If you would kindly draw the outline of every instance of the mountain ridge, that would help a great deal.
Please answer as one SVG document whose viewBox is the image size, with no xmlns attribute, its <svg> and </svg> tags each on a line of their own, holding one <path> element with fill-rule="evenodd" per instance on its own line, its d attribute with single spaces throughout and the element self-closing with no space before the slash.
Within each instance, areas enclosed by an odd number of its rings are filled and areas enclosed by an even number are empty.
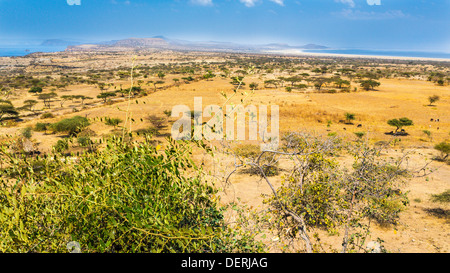
<svg viewBox="0 0 450 273">
<path fill-rule="evenodd" d="M 312 44 L 308 44 L 301 46 L 293 46 L 283 43 L 272 43 L 260 45 L 248 45 L 230 42 L 206 41 L 195 42 L 182 40 L 175 40 L 169 39 L 163 36 L 155 36 L 150 38 L 138 38 L 134 37 L 125 39 L 109 41 L 98 43 L 71 45 L 69 45 L 66 50 L 69 51 L 109 51 L 107 50 L 116 51 L 125 50 L 148 49 L 188 50 L 199 51 L 215 51 L 238 52 L 264 52 L 272 50 L 291 50 L 314 49 L 327 49 L 328 47 L 322 45 Z"/>
</svg>

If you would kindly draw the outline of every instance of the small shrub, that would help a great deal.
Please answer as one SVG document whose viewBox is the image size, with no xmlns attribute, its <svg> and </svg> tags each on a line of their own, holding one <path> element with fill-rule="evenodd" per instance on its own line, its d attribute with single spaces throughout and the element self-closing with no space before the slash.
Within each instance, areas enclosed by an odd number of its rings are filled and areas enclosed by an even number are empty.
<svg viewBox="0 0 450 273">
<path fill-rule="evenodd" d="M 31 127 L 28 127 L 24 128 L 21 132 L 22 136 L 27 139 L 30 139 L 32 136 L 32 129 Z"/>
<path fill-rule="evenodd" d="M 362 137 L 366 134 L 363 132 L 354 132 L 354 134 L 359 138 L 357 139 L 362 139 Z"/>
<path fill-rule="evenodd" d="M 69 149 L 69 143 L 67 139 L 61 139 L 63 140 L 58 140 L 56 144 L 53 147 L 55 151 L 60 153 L 65 151 Z"/>
<path fill-rule="evenodd" d="M 151 123 L 153 127 L 157 129 L 161 129 L 165 127 L 166 127 L 166 119 L 162 117 L 159 117 L 155 115 L 151 115 L 146 119 Z"/>
<path fill-rule="evenodd" d="M 94 131 L 88 128 L 84 128 L 84 129 L 80 131 L 77 135 L 79 137 L 93 137 L 97 135 Z"/>
<path fill-rule="evenodd" d="M 433 202 L 448 203 L 450 202 L 450 190 L 448 190 L 440 194 L 438 194 L 432 195 L 432 200 Z"/>
<path fill-rule="evenodd" d="M 77 140 L 78 144 L 82 147 L 88 147 L 93 144 L 93 141 L 89 138 L 91 137 L 87 137 L 83 136 L 84 137 L 78 137 Z"/>
<path fill-rule="evenodd" d="M 59 122 L 55 123 L 51 126 L 54 131 L 57 132 L 66 132 L 70 135 L 76 135 L 89 125 L 89 123 L 88 119 L 80 116 L 76 116 L 74 117 L 65 119 Z"/>
<path fill-rule="evenodd" d="M 15 127 L 17 126 L 17 122 L 14 120 L 8 120 L 2 123 L 3 126 L 8 128 Z"/>
<path fill-rule="evenodd" d="M 138 135 L 150 135 L 148 136 L 157 135 L 159 133 L 157 129 L 151 127 L 149 128 L 145 128 L 136 130 L 135 133 Z"/>
<path fill-rule="evenodd" d="M 38 132 L 42 132 L 48 130 L 51 124 L 49 123 L 36 123 L 34 129 L 34 130 Z"/>
<path fill-rule="evenodd" d="M 248 168 L 242 170 L 241 172 L 253 175 L 262 175 L 260 169 L 252 164 L 256 163 L 261 152 L 260 145 L 245 144 L 241 144 L 234 148 L 234 152 L 237 156 L 241 157 L 241 160 L 248 163 Z M 263 170 L 265 175 L 269 177 L 277 175 L 279 173 L 278 162 L 273 161 L 273 157 L 268 154 L 265 154 L 261 157 L 259 162 Z"/>
<path fill-rule="evenodd" d="M 434 149 L 435 149 L 440 152 L 441 152 L 441 154 L 437 159 L 441 161 L 445 161 L 448 157 L 450 153 L 450 143 L 444 142 L 438 143 L 440 144 L 435 145 Z"/>
<path fill-rule="evenodd" d="M 106 119 L 105 117 L 105 124 L 111 126 L 115 127 L 114 128 L 119 125 L 122 121 L 121 119 L 117 118 L 111 118 L 107 117 Z"/>
<path fill-rule="evenodd" d="M 51 113 L 45 113 L 41 115 L 41 119 L 45 119 L 54 118 L 55 116 Z"/>
</svg>

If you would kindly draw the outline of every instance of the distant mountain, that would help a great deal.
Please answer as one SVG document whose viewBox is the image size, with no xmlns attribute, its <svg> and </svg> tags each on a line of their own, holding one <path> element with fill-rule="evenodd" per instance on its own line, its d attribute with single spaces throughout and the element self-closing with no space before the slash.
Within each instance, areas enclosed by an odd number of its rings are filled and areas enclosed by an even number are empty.
<svg viewBox="0 0 450 273">
<path fill-rule="evenodd" d="M 299 48 L 306 49 L 311 49 L 318 50 L 322 49 L 326 49 L 330 48 L 325 46 L 313 44 L 308 44 L 303 46 L 302 46 Z"/>
<path fill-rule="evenodd" d="M 114 43 L 112 46 L 119 47 L 124 47 L 143 48 L 162 47 L 166 47 L 170 44 L 163 39 L 161 38 L 130 38 L 128 39 L 120 40 Z"/>
<path fill-rule="evenodd" d="M 163 36 L 155 36 L 151 38 L 131 38 L 93 44 L 74 45 L 68 46 L 67 51 L 119 51 L 130 50 L 159 49 L 180 50 L 203 51 L 237 52 L 252 53 L 283 52 L 300 51 L 303 49 L 327 49 L 328 47 L 320 45 L 310 44 L 302 46 L 291 46 L 287 44 L 279 43 L 275 43 L 263 45 L 245 45 L 229 42 L 206 41 L 202 42 L 196 42 L 181 40 L 175 40 L 169 39 Z"/>
<path fill-rule="evenodd" d="M 50 40 L 46 40 L 40 44 L 42 45 L 40 46 L 64 46 L 77 45 L 81 44 L 80 42 L 68 41 L 63 40 L 59 39 L 48 39 Z"/>
</svg>

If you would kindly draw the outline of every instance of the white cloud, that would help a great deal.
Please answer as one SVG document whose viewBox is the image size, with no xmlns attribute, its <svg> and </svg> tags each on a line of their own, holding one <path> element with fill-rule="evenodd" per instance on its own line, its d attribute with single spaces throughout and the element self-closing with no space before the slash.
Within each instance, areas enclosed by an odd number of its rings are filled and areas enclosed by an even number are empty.
<svg viewBox="0 0 450 273">
<path fill-rule="evenodd" d="M 196 5 L 206 6 L 210 6 L 213 5 L 213 4 L 212 0 L 190 0 L 190 2 Z"/>
<path fill-rule="evenodd" d="M 354 20 L 383 20 L 396 19 L 407 18 L 411 16 L 409 15 L 404 13 L 400 10 L 390 10 L 383 12 L 367 12 L 356 10 L 348 9 L 346 9 L 336 14 L 347 19 Z"/>
<path fill-rule="evenodd" d="M 355 6 L 355 4 L 353 0 L 335 0 L 335 2 L 336 2 L 349 5 L 349 7 L 354 8 Z"/>
<path fill-rule="evenodd" d="M 367 4 L 372 6 L 373 5 L 381 5 L 381 0 L 367 0 Z"/>
<path fill-rule="evenodd" d="M 255 6 L 256 2 L 258 2 L 258 0 L 240 0 L 240 2 L 244 4 L 247 7 L 251 7 Z"/>
<path fill-rule="evenodd" d="M 270 1 L 275 3 L 281 6 L 284 6 L 284 0 L 270 0 Z"/>
</svg>

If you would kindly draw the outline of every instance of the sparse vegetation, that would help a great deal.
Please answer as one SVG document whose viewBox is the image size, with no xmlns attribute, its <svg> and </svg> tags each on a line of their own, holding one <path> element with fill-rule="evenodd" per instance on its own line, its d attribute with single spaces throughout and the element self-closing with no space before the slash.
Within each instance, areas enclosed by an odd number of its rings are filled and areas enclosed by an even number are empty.
<svg viewBox="0 0 450 273">
<path fill-rule="evenodd" d="M 408 203 L 403 181 L 413 174 L 402 168 L 400 163 L 406 160 L 414 167 L 431 158 L 448 163 L 448 88 L 450 70 L 445 62 L 291 56 L 264 54 L 237 54 L 214 52 L 174 52 L 168 51 L 140 52 L 132 71 L 128 68 L 129 52 L 104 52 L 98 55 L 92 52 L 56 53 L 51 65 L 40 65 L 40 59 L 34 56 L 10 59 L 7 66 L 1 66 L 0 83 L 0 161 L 1 183 L 8 186 L 0 190 L 0 205 L 7 209 L 0 210 L 0 251 L 43 252 L 66 252 L 66 242 L 74 240 L 80 242 L 83 252 L 250 252 L 263 250 L 257 241 L 274 250 L 284 252 L 366 252 L 365 244 L 370 239 L 390 246 L 392 251 L 416 251 L 420 245 L 411 246 L 404 236 L 393 242 L 393 231 Z M 191 107 L 188 113 L 194 121 L 203 113 L 192 109 L 192 97 L 203 97 L 203 104 L 236 105 L 279 105 L 281 134 L 299 129 L 301 133 L 288 133 L 277 150 L 262 152 L 258 142 L 225 141 L 201 143 L 190 151 L 187 141 L 165 142 L 175 118 L 171 118 L 173 105 L 185 104 Z M 431 201 L 414 187 L 410 187 L 415 205 L 408 208 L 420 217 L 426 213 L 446 219 L 449 210 L 429 206 Z M 411 181 L 439 192 L 444 191 L 446 169 Z M 443 230 L 434 222 L 427 233 L 414 232 L 420 241 L 435 240 L 436 249 L 449 250 L 432 236 Z M 401 218 L 406 233 L 419 226 L 409 218 Z M 449 168 L 445 163 L 431 162 L 420 174 L 435 168 Z M 412 148 L 419 152 L 400 158 L 395 157 Z M 253 209 L 261 205 L 265 208 L 254 215 Z M 443 192 L 438 198 L 448 199 L 448 192 Z M 389 133 L 386 122 L 396 129 Z M 225 152 L 220 150 L 221 145 L 231 148 Z M 220 191 L 209 187 L 214 184 L 221 187 Z M 390 119 L 405 114 L 408 118 Z M 20 216 L 13 220 L 13 211 Z"/>
</svg>

